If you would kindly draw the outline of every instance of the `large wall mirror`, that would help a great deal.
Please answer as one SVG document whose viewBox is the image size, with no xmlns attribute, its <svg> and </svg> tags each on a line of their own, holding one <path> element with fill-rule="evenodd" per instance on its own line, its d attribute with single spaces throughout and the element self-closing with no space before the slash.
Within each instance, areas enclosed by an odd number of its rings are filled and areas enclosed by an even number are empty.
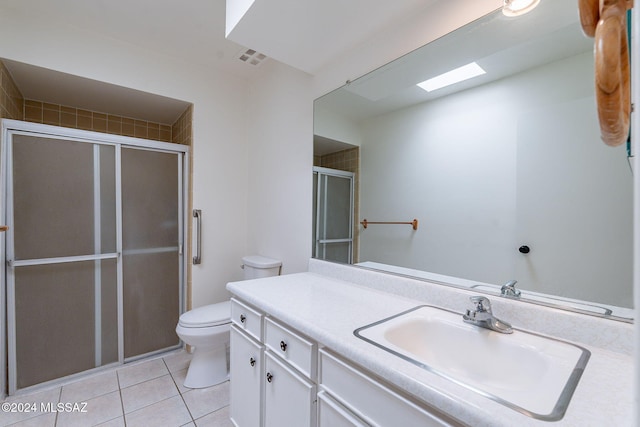
<svg viewBox="0 0 640 427">
<path fill-rule="evenodd" d="M 516 18 L 507 18 L 499 10 L 451 33 L 314 101 L 315 165 L 326 168 L 348 170 L 354 173 L 353 233 L 351 251 L 323 251 L 325 259 L 409 275 L 500 296 L 501 285 L 514 279 L 522 300 L 563 307 L 621 320 L 633 317 L 632 280 L 632 173 L 625 146 L 611 148 L 600 140 L 594 92 L 593 41 L 582 34 L 575 0 L 543 0 L 533 12 Z M 475 61 L 486 73 L 428 93 L 416 84 Z M 365 218 L 370 221 L 408 222 L 418 218 L 419 228 L 401 224 L 371 224 L 365 229 L 360 222 Z M 324 237 L 316 233 L 314 245 Z"/>
</svg>

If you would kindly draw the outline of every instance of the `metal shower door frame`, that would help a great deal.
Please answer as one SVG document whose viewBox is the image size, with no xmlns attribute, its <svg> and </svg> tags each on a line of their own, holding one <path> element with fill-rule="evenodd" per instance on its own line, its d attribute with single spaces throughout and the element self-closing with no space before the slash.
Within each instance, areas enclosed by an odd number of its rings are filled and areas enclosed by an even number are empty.
<svg viewBox="0 0 640 427">
<path fill-rule="evenodd" d="M 15 280 L 14 267 L 115 259 L 117 272 L 118 365 L 147 355 L 141 355 L 125 360 L 124 353 L 123 289 L 122 250 L 122 207 L 121 148 L 132 148 L 177 154 L 179 182 L 178 186 L 179 208 L 178 218 L 179 260 L 179 304 L 180 312 L 184 311 L 184 302 L 187 264 L 185 245 L 187 209 L 187 203 L 189 167 L 189 146 L 102 133 L 12 120 L 2 119 L 0 171 L 1 196 L 5 206 L 0 211 L 0 222 L 9 225 L 9 230 L 0 239 L 2 246 L 0 253 L 1 261 L 5 267 L 0 269 L 0 305 L 0 314 L 6 314 L 7 323 L 6 338 L 1 334 L 2 341 L 0 345 L 2 368 L 0 372 L 3 378 L 8 378 L 8 385 L 1 382 L 2 388 L 0 396 L 4 396 L 7 385 L 10 396 L 17 390 L 16 331 L 15 306 Z M 104 146 L 113 146 L 115 151 L 115 192 L 116 248 L 115 252 L 82 255 L 76 256 L 14 261 L 13 175 L 12 154 L 13 135 L 23 135 L 91 144 L 95 147 Z M 96 351 L 96 368 L 70 375 L 64 379 L 83 375 L 110 365 L 102 365 Z M 45 383 L 53 383 L 63 379 L 58 378 Z M 40 383 L 20 390 L 39 386 L 44 383 Z"/>
</svg>

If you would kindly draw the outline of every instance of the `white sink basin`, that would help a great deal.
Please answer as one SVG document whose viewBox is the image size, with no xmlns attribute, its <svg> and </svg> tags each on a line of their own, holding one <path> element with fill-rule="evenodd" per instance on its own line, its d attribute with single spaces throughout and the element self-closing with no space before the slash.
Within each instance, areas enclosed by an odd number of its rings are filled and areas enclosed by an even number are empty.
<svg viewBox="0 0 640 427">
<path fill-rule="evenodd" d="M 562 418 L 589 358 L 590 351 L 570 343 L 514 329 L 513 334 L 503 334 L 463 322 L 461 314 L 430 306 L 421 306 L 358 329 L 353 333 L 360 338 L 438 375 L 490 398 L 533 418 L 551 421 Z"/>
</svg>

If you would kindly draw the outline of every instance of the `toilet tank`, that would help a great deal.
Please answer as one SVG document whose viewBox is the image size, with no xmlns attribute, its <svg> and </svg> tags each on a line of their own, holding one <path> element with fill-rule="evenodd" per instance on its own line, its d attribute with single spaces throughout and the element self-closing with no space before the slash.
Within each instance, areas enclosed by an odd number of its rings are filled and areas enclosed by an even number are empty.
<svg viewBox="0 0 640 427">
<path fill-rule="evenodd" d="M 244 273 L 244 279 L 254 279 L 275 276 L 279 275 L 282 263 L 281 261 L 258 255 L 253 255 L 242 257 Z"/>
</svg>

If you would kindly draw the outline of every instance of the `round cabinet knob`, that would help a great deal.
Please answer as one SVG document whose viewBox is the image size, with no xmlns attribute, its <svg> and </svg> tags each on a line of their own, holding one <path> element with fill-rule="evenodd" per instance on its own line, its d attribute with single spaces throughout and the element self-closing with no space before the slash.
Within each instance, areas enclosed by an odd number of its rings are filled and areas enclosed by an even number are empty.
<svg viewBox="0 0 640 427">
<path fill-rule="evenodd" d="M 280 344 L 280 348 L 283 352 L 286 351 L 287 347 L 287 344 L 283 341 L 281 341 Z"/>
<path fill-rule="evenodd" d="M 256 360 L 252 357 L 251 357 L 249 362 L 251 367 L 255 366 L 256 362 Z"/>
<path fill-rule="evenodd" d="M 521 246 L 520 246 L 518 250 L 520 250 L 518 251 L 523 254 L 527 254 L 531 251 L 530 250 L 529 246 L 525 245 Z"/>
<path fill-rule="evenodd" d="M 273 375 L 272 374 L 268 372 L 266 375 L 267 382 L 271 383 L 273 379 Z"/>
<path fill-rule="evenodd" d="M 246 319 L 246 316 L 242 314 L 241 313 L 240 318 L 241 323 L 245 323 Z"/>
</svg>

